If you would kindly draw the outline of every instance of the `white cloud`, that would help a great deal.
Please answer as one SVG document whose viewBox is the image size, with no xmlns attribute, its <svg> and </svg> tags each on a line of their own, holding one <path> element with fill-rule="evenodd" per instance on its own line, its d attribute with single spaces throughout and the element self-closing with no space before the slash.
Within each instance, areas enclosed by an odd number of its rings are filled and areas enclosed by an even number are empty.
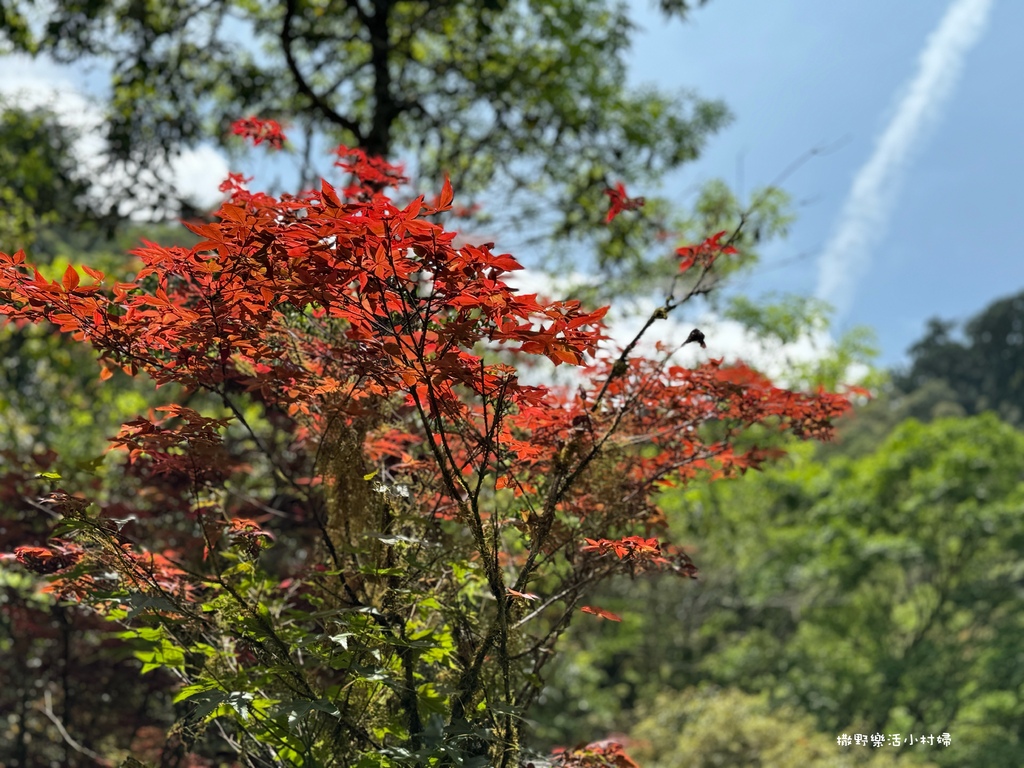
<svg viewBox="0 0 1024 768">
<path fill-rule="evenodd" d="M 671 350 L 684 342 L 693 328 L 698 327 L 704 333 L 707 349 L 702 349 L 696 344 L 687 345 L 673 355 L 673 361 L 691 368 L 712 358 L 724 358 L 727 362 L 742 361 L 780 383 L 784 383 L 787 375 L 792 373 L 793 365 L 810 363 L 827 355 L 834 348 L 834 342 L 826 330 L 803 334 L 794 342 L 783 344 L 762 340 L 739 322 L 721 317 L 713 313 L 706 313 L 695 319 L 684 320 L 678 310 L 675 314 L 652 325 L 636 348 L 638 353 L 653 357 L 657 355 L 655 344 L 660 341 Z M 612 322 L 609 345 L 616 349 L 621 348 L 635 337 L 656 307 L 654 301 L 643 301 L 638 308 L 638 312 Z"/>
<path fill-rule="evenodd" d="M 878 138 L 873 153 L 856 175 L 834 232 L 819 261 L 819 278 L 816 295 L 832 304 L 840 317 L 849 310 L 858 283 L 868 271 L 871 249 L 883 236 L 906 164 L 930 127 L 940 118 L 942 108 L 950 96 L 968 53 L 981 36 L 989 16 L 993 0 L 954 0 L 929 38 L 919 56 L 916 74 L 908 83 L 886 128 Z"/>
<path fill-rule="evenodd" d="M 694 367 L 712 358 L 722 358 L 731 362 L 742 360 L 783 386 L 794 365 L 808 364 L 827 356 L 836 345 L 827 331 L 822 330 L 804 334 L 794 342 L 782 345 L 761 340 L 740 323 L 707 312 L 697 317 L 685 315 L 685 306 L 663 320 L 658 320 L 649 328 L 635 348 L 633 354 L 656 358 L 661 355 L 656 348 L 658 341 L 670 350 L 682 344 L 694 327 L 700 328 L 706 337 L 707 349 L 702 349 L 696 344 L 689 344 L 672 355 L 673 362 L 689 367 Z M 606 319 L 609 338 L 603 345 L 606 354 L 616 354 L 635 338 L 647 320 L 660 304 L 652 298 L 635 301 L 631 312 L 617 314 L 615 303 Z M 577 273 L 555 278 L 536 270 L 524 270 L 508 276 L 507 282 L 524 293 L 537 293 L 546 299 L 556 300 L 564 296 L 568 286 L 584 284 L 590 277 Z M 568 366 L 555 366 L 540 359 L 535 369 L 524 372 L 523 380 L 533 384 L 555 382 L 565 384 L 574 382 L 579 370 Z M 854 383 L 862 378 L 866 371 L 858 369 L 849 371 L 849 382 Z"/>
<path fill-rule="evenodd" d="M 25 108 L 46 107 L 52 109 L 62 122 L 81 133 L 75 149 L 79 160 L 101 187 L 116 180 L 100 174 L 103 167 L 102 155 L 105 145 L 101 130 L 103 114 L 99 103 L 75 84 L 71 68 L 60 66 L 45 59 L 33 59 L 18 54 L 0 59 L 6 75 L 0 83 L 0 96 Z M 177 190 L 200 207 L 215 207 L 223 197 L 218 188 L 230 170 L 223 155 L 207 143 L 196 148 L 185 150 L 169 164 Z"/>
<path fill-rule="evenodd" d="M 171 167 L 178 189 L 185 194 L 200 208 L 213 208 L 225 197 L 219 190 L 219 184 L 228 176 L 229 168 L 223 155 L 211 145 L 203 144 L 196 148 L 185 151 L 171 162 Z"/>
</svg>

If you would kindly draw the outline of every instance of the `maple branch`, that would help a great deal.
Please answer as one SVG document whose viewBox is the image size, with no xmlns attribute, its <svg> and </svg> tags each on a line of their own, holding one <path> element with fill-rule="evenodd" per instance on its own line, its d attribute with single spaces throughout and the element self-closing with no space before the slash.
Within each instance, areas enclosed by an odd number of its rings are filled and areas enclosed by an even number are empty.
<svg viewBox="0 0 1024 768">
<path fill-rule="evenodd" d="M 547 598 L 535 609 L 521 618 L 513 625 L 513 629 L 517 629 L 523 626 L 537 617 L 553 604 L 562 600 L 565 596 L 570 594 L 588 584 L 611 573 L 613 569 L 609 568 L 602 572 L 596 572 L 593 576 L 582 581 L 574 582 L 568 586 L 562 588 Z M 533 651 L 528 650 L 516 655 L 518 657 L 527 655 Z M 573 572 L 573 575 L 578 575 L 578 572 Z"/>
<path fill-rule="evenodd" d="M 239 422 L 246 430 L 260 452 L 268 459 L 280 478 L 297 489 L 302 490 L 277 462 L 271 450 L 263 442 L 249 423 L 241 409 L 236 406 L 229 396 L 225 388 L 217 388 L 210 391 L 220 396 L 224 405 L 228 408 Z"/>
<path fill-rule="evenodd" d="M 539 524 L 526 562 L 521 570 L 513 588 L 517 591 L 523 591 L 527 586 L 532 573 L 538 566 L 538 554 L 542 549 L 553 524 L 555 508 L 582 473 L 601 453 L 606 443 L 617 432 L 625 417 L 636 403 L 646 387 L 653 379 L 654 375 L 664 367 L 672 354 L 663 357 L 658 366 L 634 392 L 623 406 L 617 410 L 613 423 L 607 428 L 602 436 L 578 462 L 571 472 L 556 473 L 551 490 L 544 506 L 544 513 Z M 653 314 L 646 326 L 630 345 L 634 347 L 640 336 L 657 318 Z M 610 376 L 605 382 L 599 397 L 604 395 L 611 380 Z M 572 440 L 579 440 L 578 436 Z M 628 348 L 623 354 L 627 354 Z"/>
<path fill-rule="evenodd" d="M 532 675 L 539 677 L 543 668 L 551 658 L 551 651 L 572 620 L 579 600 L 585 588 L 606 578 L 614 572 L 614 566 L 608 566 L 604 569 L 595 569 L 591 575 L 586 577 L 577 572 L 578 579 L 558 593 L 558 597 L 547 601 L 545 607 L 564 597 L 568 597 L 563 611 L 545 635 L 527 650 L 518 655 L 518 657 L 534 656 L 535 660 L 531 671 Z M 522 701 L 524 706 L 528 706 L 541 689 L 529 682 L 524 684 L 518 700 Z M 531 617 L 537 615 L 539 610 L 532 613 Z"/>
<path fill-rule="evenodd" d="M 498 628 L 496 623 L 492 623 L 477 649 L 470 666 L 463 671 L 453 697 L 452 712 L 449 722 L 453 723 L 464 720 L 468 704 L 476 694 L 479 688 L 482 669 L 485 658 L 496 638 Z"/>
<path fill-rule="evenodd" d="M 82 745 L 73 738 L 66 729 L 62 722 L 53 711 L 52 706 L 52 696 L 50 690 L 44 690 L 44 705 L 40 708 L 42 712 L 55 726 L 66 744 L 76 751 L 101 763 L 105 762 L 105 757 Z"/>
<path fill-rule="evenodd" d="M 687 294 L 678 300 L 674 295 L 676 283 L 683 276 L 681 272 L 674 275 L 669 293 L 663 305 L 655 309 L 642 327 L 619 355 L 595 400 L 590 409 L 595 412 L 612 380 L 625 373 L 628 356 L 653 324 L 658 320 L 667 318 L 669 313 L 695 296 L 706 294 L 713 290 L 714 285 L 704 285 L 705 278 L 713 272 L 713 265 L 703 265 L 701 273 L 694 282 Z M 753 210 L 768 197 L 772 189 L 780 184 L 789 176 L 814 157 L 831 151 L 834 147 L 813 148 L 799 157 L 783 170 L 779 175 L 741 214 L 737 224 L 720 247 L 720 251 L 731 246 L 737 241 Z"/>
<path fill-rule="evenodd" d="M 451 472 L 457 465 L 446 437 L 443 425 L 439 423 L 439 440 L 434 439 L 435 433 L 431 426 L 418 392 L 414 389 L 411 393 L 422 424 L 427 434 L 427 441 L 441 471 L 443 479 L 453 500 L 458 504 L 463 516 L 469 523 L 479 552 L 483 560 L 485 573 L 491 590 L 496 601 L 497 621 L 493 622 L 469 669 L 464 671 L 453 702 L 452 721 L 461 720 L 464 716 L 467 703 L 475 694 L 479 685 L 481 669 L 487 652 L 496 639 L 502 651 L 500 661 L 504 673 L 508 671 L 507 638 L 508 631 L 507 614 L 508 598 L 498 565 L 497 557 L 488 557 L 488 549 L 477 499 L 473 498 L 467 485 L 460 475 L 458 479 L 467 493 L 468 500 L 462 500 Z M 429 396 L 437 400 L 431 377 L 425 376 Z"/>
<path fill-rule="evenodd" d="M 526 590 L 530 578 L 537 565 L 538 557 L 549 534 L 554 521 L 555 508 L 585 469 L 595 460 L 608 440 L 617 430 L 627 412 L 626 407 L 618 411 L 612 424 L 598 442 L 593 445 L 588 453 L 579 460 L 570 473 L 567 466 L 554 475 L 551 488 L 545 502 L 527 560 L 521 570 L 514 586 L 515 591 Z M 609 378 L 602 389 L 603 394 L 610 380 Z M 572 441 L 579 441 L 579 436 L 573 436 Z"/>
</svg>

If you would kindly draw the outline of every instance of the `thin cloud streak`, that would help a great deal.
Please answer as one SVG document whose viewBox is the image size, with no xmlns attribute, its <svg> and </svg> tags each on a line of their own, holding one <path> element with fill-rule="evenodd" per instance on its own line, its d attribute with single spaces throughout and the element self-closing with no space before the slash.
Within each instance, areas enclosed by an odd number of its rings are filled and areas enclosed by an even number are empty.
<svg viewBox="0 0 1024 768">
<path fill-rule="evenodd" d="M 919 56 L 917 71 L 899 101 L 892 118 L 878 139 L 873 153 L 856 175 L 832 236 L 819 260 L 819 277 L 816 295 L 834 306 L 840 318 L 850 309 L 858 284 L 867 272 L 871 257 L 870 251 L 883 235 L 895 201 L 895 196 L 907 162 L 930 128 L 941 117 L 941 109 L 951 95 L 968 53 L 982 36 L 994 0 L 953 0 L 937 28 L 932 32 Z"/>
</svg>

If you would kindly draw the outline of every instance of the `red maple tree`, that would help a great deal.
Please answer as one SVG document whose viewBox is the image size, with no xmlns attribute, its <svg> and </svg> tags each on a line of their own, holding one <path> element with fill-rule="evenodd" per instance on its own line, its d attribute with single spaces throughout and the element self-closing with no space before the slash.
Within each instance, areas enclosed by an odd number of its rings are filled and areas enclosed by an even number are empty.
<svg viewBox="0 0 1024 768">
<path fill-rule="evenodd" d="M 188 224 L 201 241 L 191 249 L 147 243 L 134 252 L 142 265 L 132 280 L 107 286 L 102 272 L 68 267 L 60 281 L 47 280 L 19 254 L 0 254 L 0 312 L 16 323 L 49 323 L 98 349 L 101 376 L 146 374 L 157 387 L 175 383 L 186 398 L 125 424 L 111 446 L 123 453 L 120 480 L 91 499 L 57 490 L 43 502 L 59 520 L 49 546 L 25 545 L 15 551 L 23 566 L 49 576 L 51 592 L 91 605 L 110 620 L 146 670 L 169 671 L 184 713 L 173 732 L 177 750 L 232 749 L 251 765 L 417 765 L 474 758 L 509 767 L 522 759 L 522 718 L 538 694 L 556 642 L 578 610 L 617 621 L 614 613 L 580 603 L 592 586 L 614 575 L 666 569 L 693 578 L 697 569 L 683 550 L 664 541 L 666 520 L 656 504 L 659 490 L 700 477 L 715 479 L 759 466 L 767 451 L 737 438 L 754 426 L 825 440 L 848 402 L 839 394 L 786 392 L 746 366 L 713 359 L 695 368 L 633 355 L 639 336 L 617 354 L 601 356 L 605 311 L 517 292 L 505 279 L 521 265 L 488 245 L 459 245 L 437 220 L 453 206 L 453 191 L 447 181 L 437 199 L 397 205 L 383 190 L 403 180 L 401 169 L 342 147 L 339 164 L 353 179 L 341 192 L 324 180 L 320 190 L 278 197 L 250 192 L 239 175 L 224 184 L 230 195 L 210 224 Z M 670 294 L 641 333 L 697 292 L 718 257 L 733 253 L 729 238 L 718 235 L 678 255 L 694 289 Z M 516 365 L 537 356 L 581 369 L 576 389 L 525 385 Z M 634 765 L 616 745 L 562 751 L 559 765 Z M 236 132 L 280 146 L 279 127 L 251 119 Z"/>
</svg>

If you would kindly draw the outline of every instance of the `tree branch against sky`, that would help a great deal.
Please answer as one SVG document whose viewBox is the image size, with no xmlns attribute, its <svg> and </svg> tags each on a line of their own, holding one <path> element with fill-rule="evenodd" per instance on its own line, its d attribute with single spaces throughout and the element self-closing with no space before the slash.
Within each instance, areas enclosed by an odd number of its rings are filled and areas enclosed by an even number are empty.
<svg viewBox="0 0 1024 768">
<path fill-rule="evenodd" d="M 627 6 L 603 0 L 512 0 L 424 2 L 413 0 L 282 0 L 258 4 L 215 0 L 157 4 L 106 0 L 96 3 L 60 3 L 42 8 L 10 3 L 0 24 L 0 38 L 13 50 L 49 55 L 61 62 L 96 61 L 110 71 L 106 134 L 111 158 L 139 169 L 207 139 L 225 141 L 229 123 L 240 115 L 255 114 L 292 123 L 293 136 L 308 131 L 386 157 L 411 159 L 424 181 L 448 175 L 465 196 L 498 188 L 566 235 L 599 230 L 604 190 L 615 181 L 650 181 L 696 157 L 708 137 L 729 119 L 722 103 L 656 88 L 627 88 L 625 57 L 635 33 Z M 685 18 L 690 3 L 662 2 L 665 17 Z"/>
</svg>

